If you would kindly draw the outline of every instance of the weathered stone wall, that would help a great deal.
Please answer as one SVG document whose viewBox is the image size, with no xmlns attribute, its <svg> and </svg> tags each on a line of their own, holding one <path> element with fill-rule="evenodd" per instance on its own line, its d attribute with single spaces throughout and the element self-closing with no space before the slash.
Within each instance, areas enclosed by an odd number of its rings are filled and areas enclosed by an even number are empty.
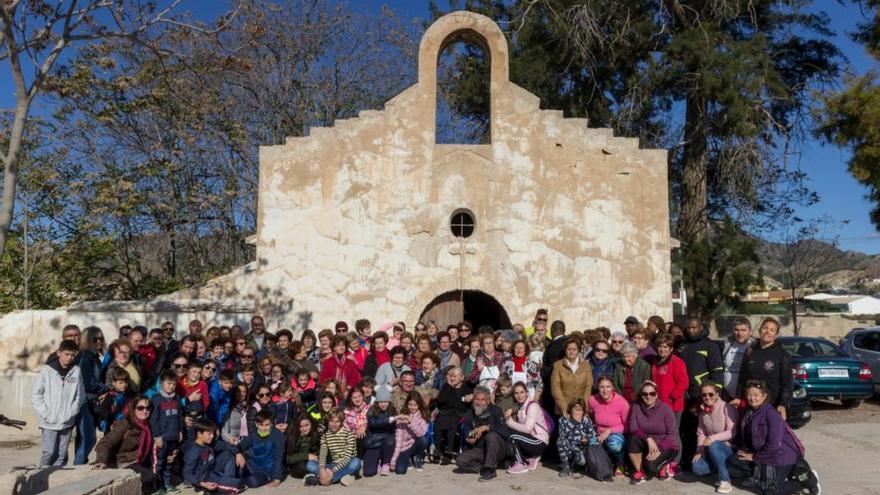
<svg viewBox="0 0 880 495">
<path fill-rule="evenodd" d="M 618 326 L 628 314 L 669 316 L 671 311 L 666 151 L 638 149 L 637 139 L 614 138 L 609 129 L 590 129 L 584 119 L 564 119 L 559 111 L 540 110 L 538 98 L 507 81 L 507 46 L 503 34 L 489 18 L 461 11 L 441 18 L 426 32 L 421 44 L 419 82 L 388 102 L 384 111 L 362 112 L 358 118 L 335 122 L 335 127 L 313 129 L 310 136 L 290 139 L 284 145 L 261 148 L 256 274 L 250 290 L 257 294 L 259 311 L 277 319 L 327 322 L 364 316 L 374 321 L 395 320 L 415 321 L 435 295 L 454 289 L 478 290 L 496 297 L 514 321 L 528 322 L 537 307 L 552 306 L 554 317 L 581 324 Z M 435 145 L 436 59 L 443 45 L 461 29 L 479 35 L 491 53 L 491 145 Z M 460 207 L 475 213 L 476 233 L 465 241 L 464 271 L 460 274 L 459 241 L 449 232 L 449 216 Z"/>
</svg>

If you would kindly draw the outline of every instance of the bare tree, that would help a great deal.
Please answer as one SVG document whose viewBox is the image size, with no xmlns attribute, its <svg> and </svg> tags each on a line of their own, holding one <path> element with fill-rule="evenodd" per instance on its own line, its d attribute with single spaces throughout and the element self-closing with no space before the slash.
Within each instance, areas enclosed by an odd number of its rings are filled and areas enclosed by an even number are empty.
<svg viewBox="0 0 880 495">
<path fill-rule="evenodd" d="M 833 263 L 838 253 L 836 247 L 838 243 L 837 236 L 827 234 L 833 227 L 836 231 L 837 224 L 831 219 L 826 217 L 816 219 L 806 220 L 795 217 L 784 233 L 779 260 L 783 267 L 783 283 L 787 285 L 791 292 L 791 311 L 794 334 L 799 335 L 800 330 L 797 319 L 797 295 L 799 290 L 809 287 L 818 277 L 827 271 L 829 266 Z"/>
<path fill-rule="evenodd" d="M 156 42 L 162 35 L 150 31 L 155 26 L 169 25 L 205 30 L 201 27 L 189 24 L 173 16 L 181 0 L 172 0 L 165 2 L 142 2 L 134 0 L 5 0 L 0 7 L 0 61 L 8 61 L 11 79 L 14 83 L 16 100 L 12 119 L 5 129 L 5 149 L 0 150 L 3 164 L 3 189 L 0 201 L 0 257 L 4 252 L 14 211 L 19 164 L 28 120 L 35 98 L 45 90 L 55 72 L 65 59 L 81 45 L 107 38 L 126 38 L 145 43 Z M 211 32 L 222 30 L 230 17 Z"/>
</svg>

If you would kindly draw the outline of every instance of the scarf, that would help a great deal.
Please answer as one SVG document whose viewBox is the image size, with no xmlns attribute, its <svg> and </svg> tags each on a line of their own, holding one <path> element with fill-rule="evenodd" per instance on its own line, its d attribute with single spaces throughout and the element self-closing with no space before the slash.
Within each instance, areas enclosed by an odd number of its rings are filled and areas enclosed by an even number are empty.
<svg viewBox="0 0 880 495">
<path fill-rule="evenodd" d="M 386 349 L 382 351 L 373 352 L 378 367 L 385 363 L 390 362 L 390 352 Z"/>
<path fill-rule="evenodd" d="M 239 437 L 248 437 L 247 417 L 247 405 L 244 403 L 240 403 L 235 408 L 240 412 L 240 416 Z"/>
<path fill-rule="evenodd" d="M 519 357 L 515 356 L 512 356 L 511 359 L 514 364 L 514 372 L 521 372 L 525 371 L 524 368 L 524 364 L 528 357 L 526 356 Z"/>
<path fill-rule="evenodd" d="M 449 360 L 451 357 L 453 352 L 450 348 L 445 351 L 439 350 L 439 355 L 441 362 L 441 368 L 444 369 L 448 366 Z"/>
<path fill-rule="evenodd" d="M 347 358 L 344 354 L 341 359 L 337 356 L 333 355 L 336 361 L 335 380 L 341 386 L 343 390 L 347 389 L 347 382 L 344 367 L 345 362 Z"/>
<path fill-rule="evenodd" d="M 143 421 L 138 421 L 134 414 L 129 416 L 133 428 L 139 431 L 139 437 L 135 460 L 138 464 L 142 464 L 151 458 L 152 454 L 152 446 L 153 441 L 148 419 Z"/>
</svg>

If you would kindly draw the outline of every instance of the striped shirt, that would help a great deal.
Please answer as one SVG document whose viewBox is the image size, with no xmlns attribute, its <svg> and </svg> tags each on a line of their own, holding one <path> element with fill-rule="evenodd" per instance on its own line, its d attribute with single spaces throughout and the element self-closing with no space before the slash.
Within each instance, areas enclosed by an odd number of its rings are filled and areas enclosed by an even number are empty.
<svg viewBox="0 0 880 495">
<path fill-rule="evenodd" d="M 319 462 L 320 466 L 326 466 L 329 460 L 333 461 L 332 471 L 336 471 L 347 465 L 356 455 L 356 440 L 350 429 L 343 427 L 335 433 L 329 430 L 321 437 L 319 453 Z"/>
</svg>

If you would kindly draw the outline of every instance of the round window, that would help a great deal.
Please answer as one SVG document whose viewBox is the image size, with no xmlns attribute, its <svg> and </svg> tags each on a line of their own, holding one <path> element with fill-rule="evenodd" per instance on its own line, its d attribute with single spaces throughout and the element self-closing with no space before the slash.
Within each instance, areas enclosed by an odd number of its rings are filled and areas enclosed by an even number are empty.
<svg viewBox="0 0 880 495">
<path fill-rule="evenodd" d="M 461 238 L 467 238 L 474 234 L 475 222 L 472 212 L 464 210 L 459 210 L 454 212 L 451 218 L 450 228 L 454 236 Z"/>
</svg>

